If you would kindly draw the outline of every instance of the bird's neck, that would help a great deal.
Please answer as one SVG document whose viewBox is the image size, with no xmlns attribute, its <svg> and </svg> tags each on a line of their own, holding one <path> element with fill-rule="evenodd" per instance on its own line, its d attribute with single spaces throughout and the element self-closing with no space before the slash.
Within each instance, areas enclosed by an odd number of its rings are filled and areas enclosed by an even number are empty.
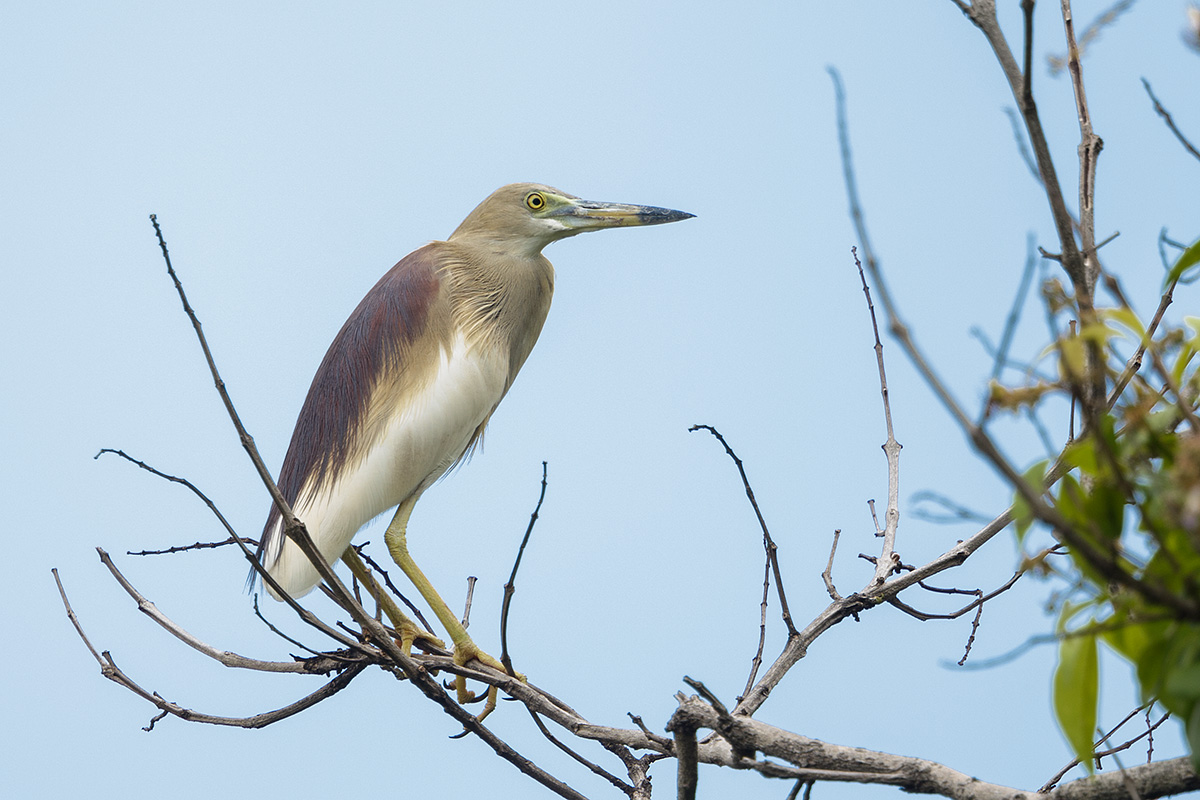
<svg viewBox="0 0 1200 800">
<path fill-rule="evenodd" d="M 549 261 L 539 252 L 524 255 L 505 252 L 487 242 L 453 242 L 448 244 L 453 250 L 445 273 L 449 280 L 455 325 L 472 347 L 484 348 L 507 359 L 511 382 L 535 344 L 549 310 L 554 286 L 554 270 Z"/>
</svg>

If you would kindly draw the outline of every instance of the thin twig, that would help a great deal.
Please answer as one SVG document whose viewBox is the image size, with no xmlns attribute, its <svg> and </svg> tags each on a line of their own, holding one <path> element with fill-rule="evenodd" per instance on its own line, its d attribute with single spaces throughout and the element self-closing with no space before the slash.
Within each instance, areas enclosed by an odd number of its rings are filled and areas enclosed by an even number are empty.
<svg viewBox="0 0 1200 800">
<path fill-rule="evenodd" d="M 57 568 L 52 568 L 52 573 L 69 620 L 72 624 L 81 639 L 89 651 L 103 669 L 105 663 L 100 654 L 92 644 L 86 635 L 68 599 L 58 573 Z"/>
<path fill-rule="evenodd" d="M 1119 0 L 1115 4 L 1100 15 L 1088 26 L 1080 37 L 1078 51 L 1079 56 L 1083 55 L 1090 44 L 1098 38 L 1101 31 L 1106 27 L 1112 24 L 1126 11 L 1133 5 L 1136 0 Z M 1049 56 L 1047 60 L 1052 75 L 1056 75 L 1068 66 L 1069 56 Z"/>
<path fill-rule="evenodd" d="M 1071 76 L 1080 131 L 1079 157 L 1080 161 L 1079 194 L 1079 216 L 1080 248 L 1085 259 L 1086 281 L 1089 297 L 1099 271 L 1095 253 L 1094 210 L 1097 158 L 1103 146 L 1101 139 L 1093 131 L 1082 75 L 1080 49 L 1076 42 L 1070 0 L 1061 0 L 1061 10 L 1068 47 L 1067 65 Z M 1087 309 L 1081 307 L 1081 313 Z"/>
<path fill-rule="evenodd" d="M 960 522 L 987 523 L 989 517 L 962 504 L 943 494 L 930 490 L 922 490 L 913 494 L 909 499 L 912 506 L 911 515 L 921 520 L 940 524 Z M 924 501 L 945 509 L 945 513 L 939 514 L 920 505 Z"/>
<path fill-rule="evenodd" d="M 259 595 L 255 593 L 253 600 L 253 610 L 256 616 L 270 631 L 290 644 L 309 653 L 316 658 L 333 658 L 345 662 L 361 659 L 351 659 L 329 653 L 324 653 L 305 645 L 294 638 L 289 636 L 268 620 L 262 612 L 258 603 Z"/>
<path fill-rule="evenodd" d="M 185 486 L 206 504 L 226 529 L 234 543 L 242 550 L 244 555 L 264 579 L 305 623 L 329 636 L 344 646 L 354 649 L 359 649 L 359 643 L 345 636 L 319 619 L 311 612 L 298 604 L 294 599 L 287 595 L 274 579 L 263 568 L 247 545 L 246 540 L 240 537 L 207 496 L 189 481 L 170 475 L 126 454 L 122 450 L 105 450 L 97 454 L 97 457 L 107 451 L 119 456 L 142 469 L 158 477 Z M 117 579 L 124 585 L 128 583 L 122 576 Z M 107 558 L 106 552 L 101 559 Z"/>
<path fill-rule="evenodd" d="M 350 665 L 319 690 L 283 708 L 245 718 L 219 717 L 195 712 L 164 700 L 156 693 L 149 692 L 133 681 L 118 667 L 108 651 L 98 652 L 86 635 L 68 599 L 56 568 L 51 570 L 69 619 L 83 642 L 101 667 L 101 672 L 104 677 L 132 691 L 158 707 L 164 714 L 169 713 L 189 721 L 245 728 L 261 728 L 294 715 L 332 696 L 348 685 L 369 664 L 364 661 Z M 304 672 L 301 662 L 287 665 L 298 669 L 268 669 L 265 671 L 285 671 Z M 150 730 L 163 715 L 159 714 L 145 730 Z M 221 661 L 228 666 L 246 666 L 246 663 L 228 663 Z M 253 661 L 234 655 L 235 660 L 246 662 Z M 264 665 L 271 662 L 256 662 Z"/>
<path fill-rule="evenodd" d="M 477 576 L 468 576 L 467 581 L 467 592 L 464 607 L 464 612 L 461 621 L 464 629 L 469 627 L 470 614 L 473 600 L 474 589 L 477 581 Z"/>
<path fill-rule="evenodd" d="M 652 788 L 648 771 L 651 765 L 657 761 L 669 757 L 660 753 L 650 753 L 640 758 L 635 756 L 627 746 L 610 742 L 600 742 L 603 747 L 618 758 L 626 768 L 631 784 L 630 791 L 626 792 L 631 800 L 650 800 Z"/>
<path fill-rule="evenodd" d="M 772 538 L 745 471 L 743 463 L 719 431 L 710 425 L 698 424 L 690 427 L 688 431 L 706 430 L 720 442 L 727 454 L 734 462 L 743 483 L 743 487 L 755 514 L 763 535 L 763 542 L 767 560 L 771 567 L 775 579 L 776 589 L 781 605 L 781 614 L 789 636 L 794 636 L 797 632 L 790 614 L 777 557 L 777 547 Z"/>
<path fill-rule="evenodd" d="M 156 605 L 141 594 L 116 566 L 107 552 L 102 548 L 96 548 L 101 561 L 125 591 L 137 604 L 138 610 L 146 614 L 164 629 L 189 646 L 196 650 L 226 666 L 270 672 L 306 672 L 294 662 L 269 662 L 246 658 L 237 654 L 216 648 L 201 641 L 175 623 L 158 609 Z M 358 651 L 364 655 L 372 655 L 361 644 L 338 633 L 333 629 L 328 629 L 342 644 Z"/>
<path fill-rule="evenodd" d="M 206 549 L 213 549 L 236 544 L 235 538 L 231 537 L 218 542 L 196 542 L 190 545 L 178 546 L 172 546 L 166 549 L 154 550 L 126 551 L 125 555 L 134 556 L 148 556 L 167 555 Z M 259 542 L 255 539 L 245 537 L 241 539 L 248 546 L 257 548 Z"/>
<path fill-rule="evenodd" d="M 598 765 L 589 760 L 561 741 L 551 733 L 542 720 L 539 714 L 532 709 L 526 708 L 535 724 L 544 737 L 564 753 L 596 775 L 602 778 L 628 795 L 632 793 L 633 787 Z"/>
<path fill-rule="evenodd" d="M 1017 63 L 997 19 L 995 2 L 973 2 L 968 5 L 960 0 L 953 1 L 985 36 L 1007 80 L 1028 134 L 1029 143 L 1034 155 L 1045 196 L 1049 205 L 1059 241 L 1063 266 L 1073 283 L 1078 287 L 1084 283 L 1085 273 L 1080 251 L 1074 237 L 1074 221 L 1066 206 L 1048 142 L 1038 114 L 1031 87 L 1031 68 L 1022 69 Z M 1027 62 L 1032 48 L 1032 19 L 1033 3 L 1026 0 L 1021 4 L 1026 16 L 1026 36 L 1025 49 Z M 868 268 L 874 278 L 874 264 L 869 252 L 865 252 Z M 846 165 L 847 183 L 853 182 L 853 171 Z M 839 131 L 845 128 L 843 114 L 840 118 Z M 882 298 L 887 306 L 891 305 L 890 298 Z M 843 150 L 848 150 L 848 138 Z"/>
<path fill-rule="evenodd" d="M 871 319 L 874 336 L 874 343 L 887 436 L 883 449 L 886 457 L 888 468 L 888 500 L 883 531 L 884 540 L 879 561 L 876 566 L 875 582 L 883 583 L 892 572 L 895 548 L 895 540 L 899 517 L 899 456 L 901 447 L 894 434 L 883 353 L 875 311 L 863 266 L 858 256 L 856 247 L 851 248 L 859 274 Z M 871 508 L 874 516 L 874 505 L 872 501 Z"/>
<path fill-rule="evenodd" d="M 750 672 L 743 693 L 738 697 L 739 702 L 753 686 L 762 663 L 766 637 L 768 603 L 770 584 L 771 566 L 768 559 L 764 564 L 763 592 L 760 607 L 760 625 L 758 645 L 752 661 Z"/>
<path fill-rule="evenodd" d="M 1010 122 L 1014 139 L 1017 145 L 1019 155 L 1034 179 L 1040 186 L 1041 178 L 1037 166 L 1030 151 L 1016 110 L 1007 106 L 1004 110 Z"/>
<path fill-rule="evenodd" d="M 1036 241 L 1031 233 L 1027 238 L 1027 257 L 1017 291 L 1007 317 L 1001 338 L 994 358 L 993 369 L 990 379 L 993 383 L 999 380 L 1007 363 L 1008 353 L 1020 319 L 1021 311 L 1026 301 L 1037 265 L 1036 250 Z M 982 424 L 988 410 L 988 403 L 985 399 L 977 424 Z"/>
<path fill-rule="evenodd" d="M 507 627 L 512 596 L 515 592 L 515 579 L 526 547 L 528 543 L 545 497 L 547 486 L 547 462 L 543 460 L 539 497 L 531 516 L 517 553 L 509 579 L 504 586 L 504 591 L 500 621 L 501 661 L 509 675 L 515 675 L 508 648 L 507 637 Z"/>
<path fill-rule="evenodd" d="M 97 461 L 102 455 L 113 454 L 160 478 L 186 487 L 206 505 L 230 535 L 229 539 L 216 543 L 198 543 L 183 547 L 173 547 L 166 550 L 129 553 L 131 555 L 155 555 L 179 552 L 191 549 L 213 548 L 235 543 L 239 539 L 243 542 L 257 547 L 258 542 L 253 539 L 238 537 L 232 526 L 226 519 L 212 500 L 202 491 L 187 479 L 165 473 L 144 462 L 129 455 L 120 449 L 101 448 L 93 458 Z"/>
<path fill-rule="evenodd" d="M 650 740 L 654 742 L 662 748 L 665 753 L 669 754 L 673 753 L 671 740 L 649 730 L 640 715 L 636 715 L 632 713 L 627 714 L 633 723 Z"/>
<path fill-rule="evenodd" d="M 800 779 L 795 783 L 787 796 L 786 800 L 798 800 L 801 790 L 805 791 L 803 800 L 809 800 L 811 793 L 812 787 L 816 781 L 810 780 L 804 780 Z"/>
<path fill-rule="evenodd" d="M 366 541 L 359 545 L 350 544 L 362 560 L 383 578 L 385 585 L 391 593 L 400 599 L 426 631 L 432 631 L 432 628 L 424 617 L 420 609 L 401 592 L 391 580 L 388 572 L 365 552 L 365 548 L 370 542 Z"/>
<path fill-rule="evenodd" d="M 1053 506 L 1043 499 L 1043 486 L 1031 486 L 1000 450 L 988 434 L 967 417 L 961 405 L 938 375 L 912 337 L 884 283 L 876 281 L 880 298 L 890 323 L 888 327 L 924 380 L 979 453 L 997 469 L 1028 505 L 1034 517 L 1057 531 L 1064 540 L 1105 578 L 1132 589 L 1153 603 L 1173 609 L 1187 620 L 1200 619 L 1200 605 L 1132 575 L 1111 555 L 1099 549 Z M 971 4 L 969 16 L 987 35 L 1008 74 L 1011 54 L 995 19 L 995 7 L 990 4 Z M 1067 271 L 1077 283 L 1077 297 L 1084 311 L 1082 258 L 1074 244 L 1073 233 L 1064 239 L 1064 267 L 1076 261 Z M 874 278 L 881 270 L 872 254 L 864 248 L 867 266 Z M 843 117 L 838 118 L 844 153 L 849 151 L 848 136 Z M 853 171 L 847 167 L 848 194 L 856 199 Z M 1047 195 L 1055 195 L 1050 186 L 1057 187 L 1057 182 L 1046 179 Z M 853 216 L 857 224 L 863 224 L 860 208 Z M 1050 173 L 1043 167 L 1043 176 L 1049 178 Z M 1068 214 L 1064 219 L 1070 229 L 1070 219 Z M 861 241 L 866 241 L 864 224 Z M 1031 140 L 1038 140 L 1031 128 Z M 1058 208 L 1052 196 L 1052 207 Z"/>
<path fill-rule="evenodd" d="M 1023 66 L 1022 97 L 1027 105 L 1033 104 L 1032 81 L 1032 71 L 1034 17 L 1033 13 L 1036 0 L 1021 0 L 1021 6 L 1023 14 L 1024 27 L 1023 50 L 1024 55 Z"/>
<path fill-rule="evenodd" d="M 831 600 L 837 602 L 843 599 L 837 591 L 832 578 L 832 570 L 834 561 L 841 532 L 841 529 L 835 529 L 832 541 L 829 558 L 825 569 L 822 573 L 823 580 Z"/>
<path fill-rule="evenodd" d="M 1161 103 L 1154 93 L 1148 80 L 1143 77 L 1141 81 L 1154 106 L 1155 113 L 1162 117 L 1168 128 L 1182 145 L 1193 157 L 1200 159 L 1200 152 L 1184 135 L 1176 125 L 1171 114 Z"/>
<path fill-rule="evenodd" d="M 1142 712 L 1147 713 L 1147 721 L 1151 703 L 1136 708 L 1093 744 L 1093 757 L 1098 763 L 1101 758 L 1126 750 L 1141 739 L 1151 737 L 1153 730 L 1160 726 L 1169 718 L 1170 714 L 1165 714 L 1158 721 L 1136 736 L 1121 744 L 1104 751 L 1097 751 L 1096 748 L 1103 744 L 1109 739 L 1122 727 Z M 1060 770 L 1038 790 L 1038 794 L 1050 792 L 1066 774 L 1081 763 L 1078 759 L 1074 759 Z"/>
</svg>

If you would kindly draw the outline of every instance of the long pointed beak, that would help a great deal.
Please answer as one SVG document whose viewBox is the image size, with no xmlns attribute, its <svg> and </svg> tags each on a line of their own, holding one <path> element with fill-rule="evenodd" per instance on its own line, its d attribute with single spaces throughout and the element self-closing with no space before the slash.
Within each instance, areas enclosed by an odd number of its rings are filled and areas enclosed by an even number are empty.
<svg viewBox="0 0 1200 800">
<path fill-rule="evenodd" d="M 574 232 L 580 232 L 605 228 L 656 225 L 678 221 L 694 217 L 691 213 L 657 207 L 626 204 L 576 200 L 551 214 Z"/>
</svg>

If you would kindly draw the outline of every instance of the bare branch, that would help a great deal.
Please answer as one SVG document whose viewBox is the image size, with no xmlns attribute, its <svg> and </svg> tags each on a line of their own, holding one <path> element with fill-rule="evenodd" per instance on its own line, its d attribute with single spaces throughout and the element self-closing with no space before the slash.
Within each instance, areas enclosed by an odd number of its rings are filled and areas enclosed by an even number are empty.
<svg viewBox="0 0 1200 800">
<path fill-rule="evenodd" d="M 909 500 L 913 505 L 912 515 L 925 521 L 937 523 L 971 522 L 978 523 L 985 523 L 989 521 L 989 517 L 962 504 L 943 494 L 929 490 L 923 490 L 913 494 Z M 945 513 L 939 514 L 918 505 L 923 502 L 927 502 L 945 509 Z"/>
<path fill-rule="evenodd" d="M 910 793 L 937 794 L 957 800 L 1114 800 L 1127 797 L 1124 781 L 1129 780 L 1145 800 L 1200 788 L 1200 778 L 1185 757 L 1074 781 L 1044 795 L 981 781 L 937 762 L 858 748 L 835 745 L 786 731 L 745 716 L 723 713 L 697 697 L 679 697 L 680 704 L 671 719 L 672 729 L 710 729 L 719 735 L 698 747 L 698 761 L 739 768 L 753 768 L 771 777 L 872 783 L 897 786 Z M 749 753 L 783 761 L 796 767 L 783 767 L 772 762 L 754 761 L 741 755 Z"/>
<path fill-rule="evenodd" d="M 130 555 L 152 555 L 172 553 L 192 549 L 213 548 L 235 543 L 238 539 L 245 543 L 257 546 L 258 542 L 252 539 L 238 537 L 232 526 L 226 519 L 212 500 L 189 480 L 165 473 L 144 462 L 129 455 L 120 449 L 102 448 L 94 457 L 94 461 L 106 454 L 113 454 L 164 480 L 182 485 L 188 489 L 206 505 L 230 535 L 229 539 L 223 542 L 206 544 L 198 542 L 186 547 L 175 547 L 159 551 L 142 551 L 138 553 L 130 553 Z"/>
<path fill-rule="evenodd" d="M 1043 487 L 1032 487 L 1004 456 L 984 430 L 970 421 L 963 408 L 934 370 L 913 339 L 889 293 L 881 289 L 880 298 L 890 322 L 890 329 L 922 377 L 974 446 L 1021 496 L 1037 519 L 1055 529 L 1068 544 L 1106 578 L 1134 590 L 1152 602 L 1174 610 L 1187 620 L 1200 619 L 1200 605 L 1133 576 L 1111 555 L 1100 550 L 1043 498 Z M 996 22 L 994 4 L 977 1 L 970 6 L 969 16 L 987 35 L 1007 74 L 1011 55 Z M 1081 313 L 1091 309 L 1090 284 L 1085 285 L 1082 257 L 1075 247 L 1073 237 L 1064 240 L 1064 264 L 1076 285 L 1077 300 Z M 854 174 L 847 164 L 845 171 L 848 184 L 847 191 L 857 206 L 857 193 L 853 186 Z M 848 136 L 843 117 L 839 117 L 839 130 L 843 143 L 843 152 L 848 155 Z M 867 265 L 874 277 L 881 272 L 877 263 L 868 250 Z M 865 227 L 860 208 L 853 216 L 865 242 Z M 1099 402 L 1086 409 L 1091 417 L 1104 398 L 1101 394 Z M 1097 369 L 1101 391 L 1103 386 L 1103 372 Z M 1070 267 L 1071 258 L 1078 259 L 1074 267 Z M 1047 187 L 1058 185 L 1046 179 Z M 1038 139 L 1031 128 L 1031 139 Z M 879 279 L 876 286 L 885 286 Z"/>
<path fill-rule="evenodd" d="M 876 566 L 875 579 L 876 584 L 882 584 L 891 574 L 899 516 L 899 456 L 901 448 L 894 435 L 882 345 L 874 307 L 862 264 L 857 255 L 857 249 L 851 247 L 858 270 L 871 319 L 874 336 L 874 343 L 887 436 L 887 440 L 883 446 L 888 466 L 888 497 L 883 534 L 884 540 L 880 557 Z"/>
<path fill-rule="evenodd" d="M 1120 0 L 1096 18 L 1084 31 L 1079 40 L 1078 54 L 1081 58 L 1086 52 L 1089 45 L 1098 38 L 1103 29 L 1113 24 L 1124 13 L 1131 8 L 1136 0 Z M 1048 61 L 1051 74 L 1056 75 L 1068 66 L 1069 60 L 1069 56 L 1049 56 Z"/>
<path fill-rule="evenodd" d="M 1152 739 L 1153 731 L 1165 722 L 1171 715 L 1165 714 L 1155 723 L 1148 725 L 1146 730 L 1123 743 L 1103 751 L 1097 749 L 1114 735 L 1118 730 L 1143 711 L 1148 715 L 1153 704 L 1137 707 L 1108 732 L 1095 742 L 1093 755 L 1098 765 L 1102 758 L 1128 749 L 1138 741 L 1144 738 Z M 1073 759 L 1039 789 L 1039 793 L 1045 793 L 1053 789 L 1064 776 L 1081 763 L 1078 759 Z"/>
<path fill-rule="evenodd" d="M 1010 107 L 1006 107 L 1004 111 L 1010 122 L 1014 139 L 1017 145 L 1019 155 L 1035 180 L 1040 186 L 1041 178 L 1037 166 L 1030 151 L 1016 111 Z"/>
<path fill-rule="evenodd" d="M 837 602 L 843 599 L 836 589 L 832 579 L 832 572 L 833 564 L 841 531 L 840 529 L 835 529 L 832 541 L 829 558 L 826 568 L 822 574 L 822 577 L 831 600 Z"/>
<path fill-rule="evenodd" d="M 994 357 L 993 369 L 990 380 L 994 382 L 999 380 L 1008 361 L 1008 353 L 1020 319 L 1021 311 L 1027 298 L 1037 264 L 1034 236 L 1030 233 L 1027 237 L 1027 257 L 1016 294 L 1006 320 L 1001 338 Z M 987 400 L 980 412 L 978 425 L 982 423 L 988 409 Z"/>
<path fill-rule="evenodd" d="M 759 638 L 755 654 L 752 660 L 751 668 L 745 687 L 739 700 L 749 692 L 753 685 L 762 663 L 766 637 L 768 601 L 769 597 L 771 567 L 769 559 L 764 565 L 763 593 L 760 605 L 760 615 Z"/>
<path fill-rule="evenodd" d="M 720 442 L 738 470 L 747 496 L 751 504 L 763 534 L 763 541 L 768 563 L 770 564 L 775 578 L 777 592 L 781 605 L 781 615 L 790 637 L 795 636 L 797 632 L 788 607 L 777 556 L 777 547 L 773 540 L 757 502 L 745 471 L 743 462 L 732 449 L 720 432 L 712 426 L 702 424 L 690 426 L 689 431 L 706 430 Z"/>
<path fill-rule="evenodd" d="M 474 590 L 477 580 L 477 576 L 468 576 L 467 581 L 467 591 L 464 606 L 464 612 L 461 621 L 464 629 L 469 628 L 470 615 L 473 599 Z"/>
<path fill-rule="evenodd" d="M 92 655 L 103 669 L 105 663 L 100 654 L 92 644 L 86 635 L 81 625 L 70 604 L 58 573 L 57 568 L 52 568 L 51 572 L 55 580 L 60 596 L 69 619 L 82 641 Z"/>
<path fill-rule="evenodd" d="M 508 649 L 507 638 L 507 629 L 511 600 L 515 590 L 515 579 L 523 554 L 539 515 L 540 509 L 544 500 L 547 487 L 547 463 L 543 460 L 541 486 L 538 500 L 532 513 L 525 533 L 520 544 L 509 579 L 504 586 L 504 591 L 500 621 L 501 655 L 500 659 L 506 670 L 511 675 L 515 675 Z"/>
<path fill-rule="evenodd" d="M 243 446 L 281 513 L 285 532 L 304 552 L 340 604 L 350 612 L 355 621 L 416 687 L 468 730 L 478 736 L 498 755 L 538 782 L 565 798 L 584 800 L 582 795 L 526 758 L 484 726 L 467 710 L 450 698 L 434 678 L 399 647 L 385 628 L 358 604 L 316 547 L 303 524 L 294 514 L 269 473 L 251 437 L 242 424 L 218 371 L 197 316 L 188 303 L 183 287 L 172 266 L 165 241 L 155 215 L 150 215 L 169 274 L 199 340 L 217 389 L 237 430 Z M 307 614 L 278 584 L 239 540 L 247 558 L 261 577 L 300 613 Z M 512 678 L 482 666 L 484 674 L 495 673 L 507 682 L 520 683 Z M 329 628 L 320 622 L 322 629 Z M 335 632 L 337 638 L 345 638 Z"/>
<path fill-rule="evenodd" d="M 401 600 L 427 632 L 433 629 L 424 617 L 420 609 L 407 598 L 391 581 L 389 572 L 375 561 L 365 552 L 365 547 L 371 542 L 365 541 L 360 545 L 350 545 L 358 555 L 372 570 L 383 578 L 385 585 L 391 593 Z"/>
<path fill-rule="evenodd" d="M 245 728 L 261 728 L 294 715 L 328 698 L 345 688 L 368 665 L 365 661 L 348 666 L 321 689 L 283 708 L 245 718 L 220 717 L 196 712 L 166 701 L 157 694 L 145 690 L 119 669 L 108 651 L 98 652 L 87 637 L 69 602 L 56 569 L 53 574 L 63 603 L 69 618 L 81 639 L 100 665 L 104 677 L 128 689 L 158 707 L 164 714 L 168 713 L 189 721 Z M 259 662 L 210 648 L 187 634 L 181 635 L 170 627 L 163 625 L 183 641 L 228 666 L 255 669 L 266 671 L 310 673 L 303 661 L 280 665 L 273 662 Z M 141 599 L 138 607 L 155 617 L 143 604 L 152 605 Z M 150 730 L 163 715 L 158 715 L 145 730 Z M 330 664 L 329 669 L 345 666 Z M 130 589 L 122 577 L 122 585 Z"/>
<path fill-rule="evenodd" d="M 695 800 L 698 782 L 698 745 L 696 733 L 698 727 L 690 719 L 680 716 L 676 711 L 666 729 L 674 734 L 674 750 L 677 760 L 677 800 Z M 677 696 L 682 706 L 685 701 L 682 694 Z"/>
<path fill-rule="evenodd" d="M 1102 140 L 1093 131 L 1082 75 L 1080 51 L 1075 39 L 1070 0 L 1061 0 L 1061 10 L 1068 47 L 1067 65 L 1071 75 L 1081 138 L 1079 149 L 1080 167 L 1079 190 L 1079 226 L 1082 254 L 1085 260 L 1085 277 L 1090 299 L 1091 290 L 1099 273 L 1099 267 L 1095 256 L 1094 205 L 1097 158 L 1103 146 Z M 1081 313 L 1085 310 L 1081 302 Z"/>
<path fill-rule="evenodd" d="M 586 767 L 589 771 L 605 780 L 628 795 L 632 795 L 635 787 L 626 783 L 598 765 L 590 761 L 562 742 L 550 732 L 538 714 L 531 709 L 527 709 L 536 726 L 546 739 L 578 763 Z"/>
<path fill-rule="evenodd" d="M 332 659 L 336 663 L 347 663 L 361 659 L 356 657 L 348 658 L 340 654 L 321 652 L 302 643 L 286 634 L 268 620 L 261 611 L 258 601 L 258 594 L 254 594 L 253 609 L 256 616 L 270 631 L 290 644 L 316 657 Z M 323 672 L 326 670 L 315 670 Z"/>
<path fill-rule="evenodd" d="M 95 548 L 102 562 L 125 591 L 137 604 L 139 610 L 147 615 L 165 630 L 192 648 L 228 667 L 270 672 L 309 673 L 313 671 L 306 667 L 304 662 L 274 662 L 252 659 L 230 652 L 218 649 L 200 640 L 175 623 L 140 593 L 115 565 L 107 552 L 101 548 Z M 362 646 L 348 639 L 360 650 Z"/>
<path fill-rule="evenodd" d="M 125 555 L 134 556 L 146 556 L 169 555 L 197 550 L 213 549 L 236 544 L 236 539 L 232 536 L 224 540 L 215 542 L 202 542 L 198 541 L 188 545 L 173 546 L 163 549 L 154 550 L 126 551 Z M 249 547 L 257 547 L 259 543 L 256 539 L 246 537 L 240 540 Z"/>
<path fill-rule="evenodd" d="M 1046 136 L 1043 130 L 1031 90 L 1031 69 L 1022 70 L 1017 64 L 997 20 L 994 0 L 975 0 L 969 4 L 955 0 L 956 4 L 984 35 L 992 49 L 1008 82 L 1027 132 L 1059 240 L 1064 268 L 1075 286 L 1090 301 L 1091 292 L 1087 287 L 1083 259 L 1074 237 L 1074 222 L 1065 202 Z M 1032 2 L 1026 2 L 1022 4 L 1026 17 L 1026 60 L 1032 48 Z M 875 278 L 874 260 L 868 255 L 867 262 L 868 269 Z M 853 182 L 853 172 L 847 166 L 847 183 Z M 855 218 L 856 227 L 860 227 L 861 213 Z M 844 129 L 844 116 L 839 121 L 839 130 Z M 846 141 L 842 151 L 848 150 L 848 137 L 842 136 Z M 891 304 L 888 297 L 885 305 Z"/>
</svg>

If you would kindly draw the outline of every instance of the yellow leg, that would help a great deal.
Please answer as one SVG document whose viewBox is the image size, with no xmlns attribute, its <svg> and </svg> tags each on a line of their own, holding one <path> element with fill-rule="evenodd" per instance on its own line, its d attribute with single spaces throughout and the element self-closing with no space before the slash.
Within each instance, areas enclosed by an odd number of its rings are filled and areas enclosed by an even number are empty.
<svg viewBox="0 0 1200 800">
<path fill-rule="evenodd" d="M 390 595 L 379 585 L 352 546 L 344 552 L 342 558 L 357 579 L 380 605 L 395 629 L 401 636 L 401 646 L 404 653 L 410 656 L 413 643 L 418 640 L 424 641 L 440 649 L 444 649 L 445 645 L 440 639 L 422 628 L 401 611 Z"/>
<path fill-rule="evenodd" d="M 502 672 L 506 671 L 502 663 L 482 650 L 474 643 L 461 623 L 440 596 L 409 554 L 406 542 L 406 527 L 416 499 L 411 498 L 400 504 L 385 534 L 385 540 L 392 558 L 422 595 L 440 621 L 453 643 L 455 664 L 464 665 L 473 659 Z M 465 703 L 477 699 L 466 687 L 465 677 L 457 676 L 456 685 L 459 701 Z M 487 702 L 484 709 L 477 717 L 481 720 L 495 708 L 496 687 L 489 687 Z"/>
</svg>

